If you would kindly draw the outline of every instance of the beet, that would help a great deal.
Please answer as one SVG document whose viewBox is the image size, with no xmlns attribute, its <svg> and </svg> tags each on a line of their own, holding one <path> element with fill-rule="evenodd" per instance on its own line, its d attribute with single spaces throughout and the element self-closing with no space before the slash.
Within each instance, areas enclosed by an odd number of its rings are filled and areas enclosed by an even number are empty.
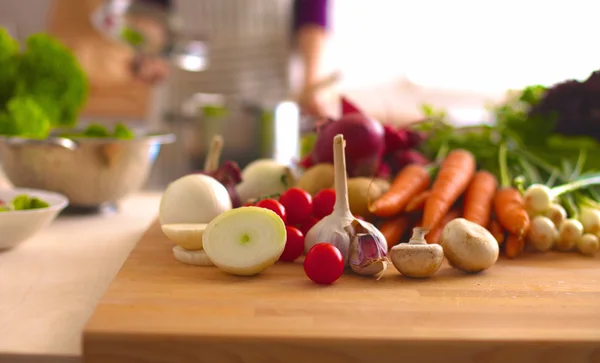
<svg viewBox="0 0 600 363">
<path fill-rule="evenodd" d="M 384 155 L 392 154 L 398 150 L 409 148 L 407 147 L 408 141 L 408 136 L 406 131 L 397 129 L 390 125 L 384 125 L 385 139 L 385 148 Z"/>
<path fill-rule="evenodd" d="M 398 171 L 407 165 L 412 164 L 426 165 L 430 162 L 423 154 L 416 150 L 410 149 L 405 150 L 400 150 L 395 153 L 391 159 L 392 168 Z"/>
</svg>

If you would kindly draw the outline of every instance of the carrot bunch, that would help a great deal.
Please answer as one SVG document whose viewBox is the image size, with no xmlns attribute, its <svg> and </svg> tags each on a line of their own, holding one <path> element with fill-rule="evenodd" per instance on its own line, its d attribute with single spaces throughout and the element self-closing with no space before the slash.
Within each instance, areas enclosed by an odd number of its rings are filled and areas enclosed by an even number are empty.
<svg viewBox="0 0 600 363">
<path fill-rule="evenodd" d="M 508 257 L 517 257 L 524 249 L 525 236 L 529 228 L 529 218 L 526 212 L 521 192 L 510 185 L 509 179 L 503 177 L 500 184 L 495 175 L 485 170 L 477 170 L 475 157 L 468 151 L 461 149 L 455 149 L 450 151 L 440 164 L 434 179 L 431 172 L 436 168 L 412 164 L 401 170 L 396 176 L 389 190 L 371 204 L 369 208 L 372 214 L 382 219 L 379 227 L 386 238 L 390 247 L 408 239 L 413 227 L 419 226 L 430 230 L 426 237 L 428 243 L 438 243 L 443 229 L 447 223 L 453 219 L 461 217 L 488 229 L 496 239 Z"/>
</svg>

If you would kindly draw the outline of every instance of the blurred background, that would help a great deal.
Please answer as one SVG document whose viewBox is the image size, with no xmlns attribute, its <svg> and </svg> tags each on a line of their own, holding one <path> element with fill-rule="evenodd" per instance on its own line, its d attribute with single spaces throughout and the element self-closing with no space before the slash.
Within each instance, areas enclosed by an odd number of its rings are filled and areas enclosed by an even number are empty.
<svg viewBox="0 0 600 363">
<path fill-rule="evenodd" d="M 154 130 L 167 130 L 177 134 L 178 142 L 164 147 L 148 187 L 158 187 L 202 163 L 211 134 L 223 133 L 227 147 L 222 158 L 236 160 L 243 166 L 253 159 L 281 154 L 285 158 L 293 157 L 298 147 L 298 129 L 302 127 L 303 118 L 290 115 L 303 110 L 294 106 L 304 87 L 305 71 L 291 35 L 293 0 L 210 0 L 140 1 L 153 6 L 163 6 L 177 21 L 168 25 L 178 34 L 169 51 L 179 54 L 163 70 L 159 64 L 145 78 L 140 76 L 146 65 L 131 47 L 110 38 L 110 13 L 117 12 L 124 1 L 86 0 L 1 0 L 0 5 L 0 25 L 21 41 L 33 33 L 46 32 L 58 38 L 73 51 L 89 78 L 90 92 L 80 119 L 109 125 L 119 122 Z M 501 100 L 508 89 L 534 84 L 552 84 L 569 78 L 584 79 L 597 68 L 600 52 L 593 44 L 600 29 L 590 1 L 574 0 L 568 2 L 532 0 L 445 1 L 439 0 L 403 1 L 395 0 L 332 0 L 328 2 L 326 34 L 316 73 L 324 83 L 315 92 L 319 103 L 328 115 L 339 113 L 339 95 L 344 94 L 380 122 L 400 125 L 418 120 L 423 103 L 445 108 L 456 123 L 482 122 L 488 117 L 485 111 L 487 103 Z"/>
</svg>

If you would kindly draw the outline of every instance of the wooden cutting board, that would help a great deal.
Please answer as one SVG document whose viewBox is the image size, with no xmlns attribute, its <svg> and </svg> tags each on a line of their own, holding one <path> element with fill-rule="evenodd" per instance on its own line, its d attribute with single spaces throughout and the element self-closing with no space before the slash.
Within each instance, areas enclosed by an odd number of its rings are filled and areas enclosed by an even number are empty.
<svg viewBox="0 0 600 363">
<path fill-rule="evenodd" d="M 483 362 L 487 363 L 524 362 L 600 362 L 600 256 L 593 258 L 572 254 L 550 253 L 500 261 L 491 269 L 481 274 L 466 275 L 444 265 L 436 276 L 428 280 L 414 280 L 402 277 L 392 266 L 380 281 L 346 274 L 333 285 L 326 287 L 315 285 L 305 277 L 301 263 L 277 264 L 258 276 L 248 278 L 227 275 L 216 268 L 187 266 L 176 261 L 171 254 L 172 244 L 163 236 L 158 224 L 154 224 L 139 242 L 99 304 L 84 330 L 84 362 L 89 363 L 159 362 L 246 363 L 312 363 Z"/>
</svg>

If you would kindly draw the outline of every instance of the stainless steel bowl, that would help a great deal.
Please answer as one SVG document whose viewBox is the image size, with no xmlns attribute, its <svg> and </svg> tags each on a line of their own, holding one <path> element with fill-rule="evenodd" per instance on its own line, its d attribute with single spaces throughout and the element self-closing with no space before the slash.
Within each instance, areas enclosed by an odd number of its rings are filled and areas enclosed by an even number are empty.
<svg viewBox="0 0 600 363">
<path fill-rule="evenodd" d="M 105 203 L 116 202 L 129 194 L 142 188 L 158 155 L 161 145 L 174 142 L 176 137 L 170 133 L 152 136 L 143 136 L 130 140 L 79 138 L 73 140 L 59 137 L 52 137 L 42 140 L 10 137 L 0 137 L 0 160 L 7 178 L 16 187 L 41 189 L 61 193 L 68 197 L 72 206 L 85 207 L 96 207 Z"/>
</svg>

